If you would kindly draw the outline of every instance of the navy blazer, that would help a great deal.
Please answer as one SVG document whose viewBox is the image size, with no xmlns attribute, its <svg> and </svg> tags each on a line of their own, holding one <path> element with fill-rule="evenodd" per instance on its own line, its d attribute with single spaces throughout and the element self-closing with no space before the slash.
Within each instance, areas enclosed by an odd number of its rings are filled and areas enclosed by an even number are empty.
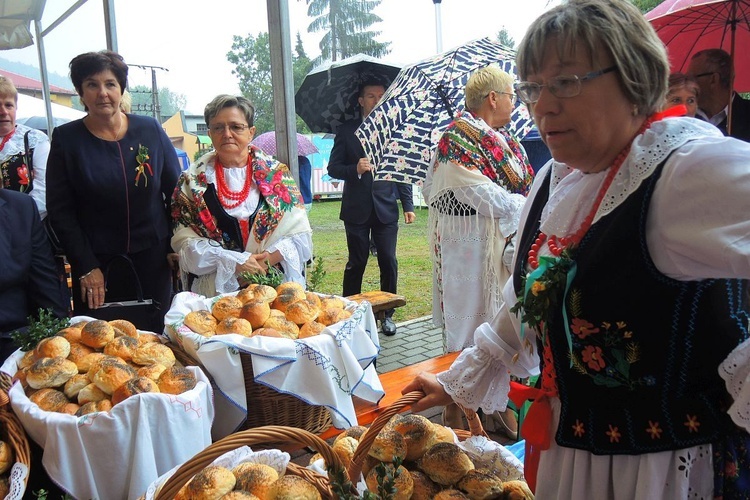
<svg viewBox="0 0 750 500">
<path fill-rule="evenodd" d="M 731 136 L 750 143 L 750 100 L 744 99 L 738 94 L 735 94 L 732 103 L 732 127 Z M 717 127 L 727 136 L 727 117 Z"/>
<path fill-rule="evenodd" d="M 8 338 L 10 332 L 28 325 L 27 316 L 36 316 L 39 308 L 51 308 L 57 317 L 67 317 L 70 302 L 67 292 L 67 285 L 58 273 L 49 241 L 41 222 L 36 204 L 29 195 L 5 189 L 0 189 L 0 337 Z"/>
<path fill-rule="evenodd" d="M 389 181 L 374 181 L 371 171 L 359 176 L 357 172 L 357 161 L 367 156 L 355 132 L 361 122 L 361 118 L 346 121 L 339 127 L 329 159 L 328 172 L 331 177 L 344 181 L 340 219 L 346 222 L 361 224 L 367 223 L 373 210 L 382 223 L 398 222 L 399 216 L 397 200 L 401 200 L 403 212 L 414 212 L 411 184 L 400 183 Z"/>
</svg>

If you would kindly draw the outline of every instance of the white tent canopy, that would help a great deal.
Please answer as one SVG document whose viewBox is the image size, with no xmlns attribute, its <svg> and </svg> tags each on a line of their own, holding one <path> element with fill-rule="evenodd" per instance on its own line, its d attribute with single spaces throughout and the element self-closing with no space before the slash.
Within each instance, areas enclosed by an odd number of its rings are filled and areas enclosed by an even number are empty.
<svg viewBox="0 0 750 500">
<path fill-rule="evenodd" d="M 18 98 L 17 111 L 16 115 L 17 119 L 27 118 L 37 116 L 47 117 L 45 104 L 44 100 L 19 93 Z M 59 119 L 74 120 L 86 116 L 85 112 L 55 103 L 50 103 L 53 117 Z"/>
</svg>

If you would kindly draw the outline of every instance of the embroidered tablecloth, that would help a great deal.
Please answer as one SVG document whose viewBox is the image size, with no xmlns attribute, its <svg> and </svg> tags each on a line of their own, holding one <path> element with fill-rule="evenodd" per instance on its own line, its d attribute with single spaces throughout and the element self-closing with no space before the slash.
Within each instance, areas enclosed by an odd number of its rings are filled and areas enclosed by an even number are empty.
<svg viewBox="0 0 750 500">
<path fill-rule="evenodd" d="M 197 310 L 211 310 L 217 300 L 232 293 L 210 298 L 190 292 L 183 292 L 176 295 L 165 318 L 166 332 L 170 339 L 202 364 L 212 377 L 221 396 L 216 398 L 217 414 L 213 432 L 215 440 L 235 431 L 247 418 L 247 405 L 244 379 L 239 354 L 243 352 L 251 355 L 255 382 L 263 384 L 280 392 L 293 395 L 312 405 L 324 406 L 329 409 L 334 427 L 343 428 L 358 425 L 352 395 L 374 403 L 385 395 L 373 363 L 380 350 L 376 321 L 370 303 L 364 302 L 359 304 L 343 299 L 352 314 L 350 318 L 330 326 L 317 336 L 296 340 L 258 336 L 246 337 L 237 334 L 219 335 L 207 338 L 194 332 L 184 325 L 184 318 L 189 312 Z"/>
</svg>

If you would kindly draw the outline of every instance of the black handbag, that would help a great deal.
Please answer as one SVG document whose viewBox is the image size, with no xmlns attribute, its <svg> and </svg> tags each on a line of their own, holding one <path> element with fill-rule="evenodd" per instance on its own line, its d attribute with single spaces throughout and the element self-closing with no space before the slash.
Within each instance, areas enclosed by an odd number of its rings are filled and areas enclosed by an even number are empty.
<svg viewBox="0 0 750 500">
<path fill-rule="evenodd" d="M 108 282 L 112 266 L 119 261 L 124 262 L 132 280 L 133 295 L 126 299 L 119 298 L 103 304 L 92 313 L 96 318 L 109 321 L 117 319 L 124 319 L 130 321 L 140 330 L 154 331 L 161 334 L 163 330 L 160 317 L 161 304 L 150 298 L 144 297 L 140 281 L 131 259 L 126 255 L 117 255 L 108 262 L 104 269 L 105 287 Z"/>
</svg>

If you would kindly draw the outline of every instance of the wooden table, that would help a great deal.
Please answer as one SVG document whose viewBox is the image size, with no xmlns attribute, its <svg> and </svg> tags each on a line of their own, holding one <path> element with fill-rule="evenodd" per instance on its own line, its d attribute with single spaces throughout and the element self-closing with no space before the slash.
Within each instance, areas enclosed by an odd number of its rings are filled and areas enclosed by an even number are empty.
<svg viewBox="0 0 750 500">
<path fill-rule="evenodd" d="M 356 413 L 359 425 L 369 425 L 388 407 L 402 396 L 401 390 L 421 372 L 438 373 L 447 370 L 460 352 L 454 352 L 378 375 L 386 395 L 377 404 L 354 397 Z M 323 439 L 332 438 L 344 430 L 332 427 L 320 435 Z"/>
<path fill-rule="evenodd" d="M 406 301 L 404 296 L 399 295 L 379 290 L 375 290 L 345 297 L 348 299 L 356 302 L 360 302 L 364 300 L 368 301 L 371 305 L 376 319 L 383 320 L 386 310 L 397 308 L 405 305 Z"/>
</svg>

